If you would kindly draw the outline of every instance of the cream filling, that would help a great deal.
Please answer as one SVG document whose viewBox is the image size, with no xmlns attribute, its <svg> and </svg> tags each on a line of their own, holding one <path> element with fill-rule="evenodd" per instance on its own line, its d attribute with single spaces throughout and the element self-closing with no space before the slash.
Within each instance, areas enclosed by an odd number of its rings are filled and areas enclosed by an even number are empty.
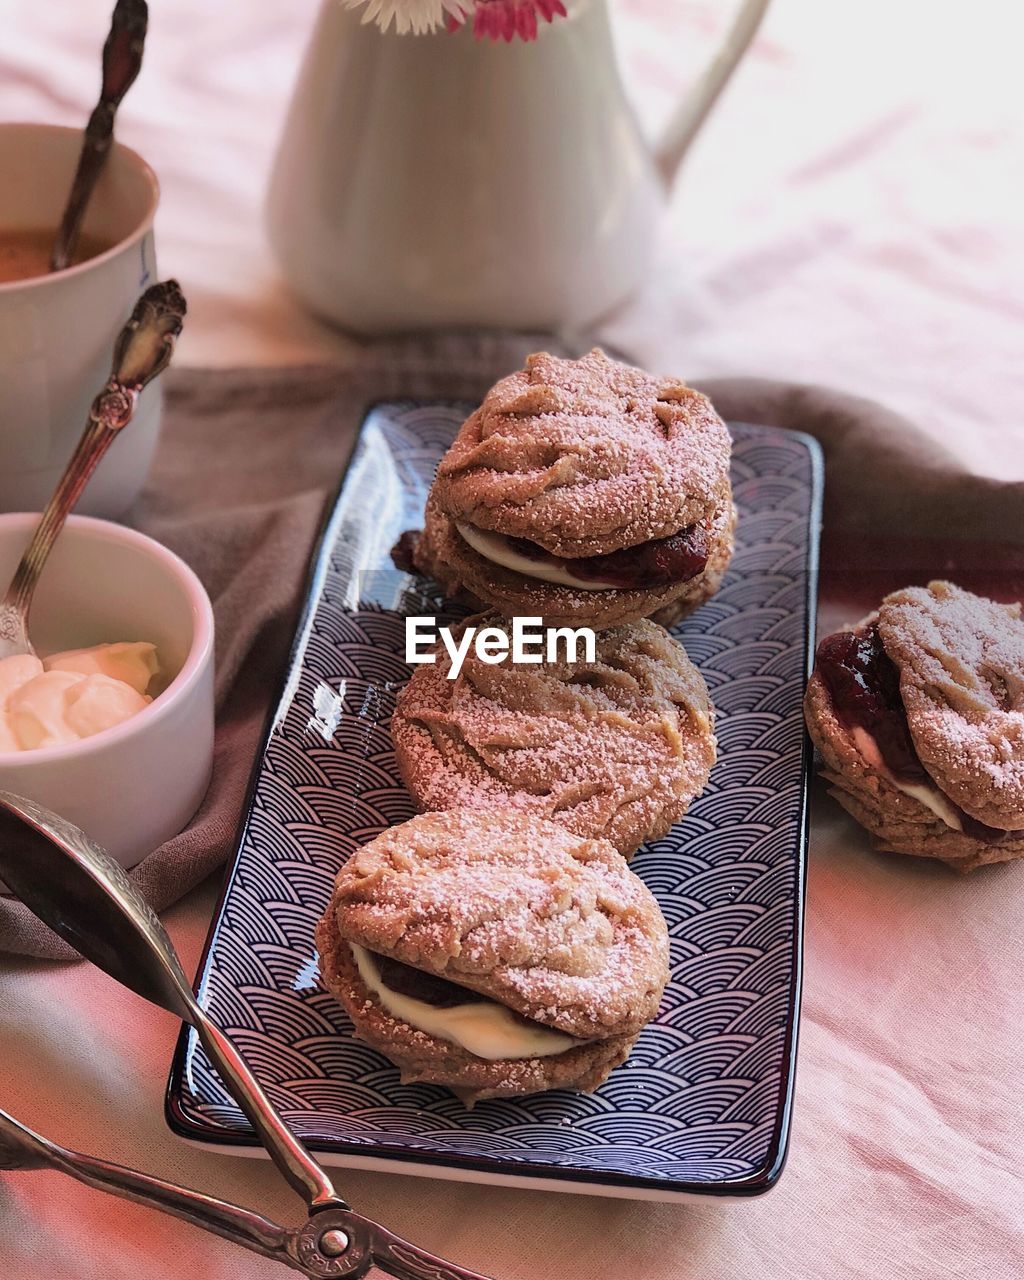
<svg viewBox="0 0 1024 1280">
<path fill-rule="evenodd" d="M 885 765 L 880 751 L 874 738 L 860 726 L 853 728 L 851 735 L 855 745 L 867 763 L 900 791 L 916 800 L 927 808 L 952 830 L 963 831 L 962 821 L 955 808 L 944 794 L 934 785 L 905 783 L 897 779 Z"/>
<path fill-rule="evenodd" d="M 554 1056 L 575 1047 L 581 1042 L 561 1032 L 521 1022 L 505 1007 L 492 1001 L 470 1003 L 449 1008 L 439 1008 L 419 999 L 395 992 L 384 985 L 371 953 L 355 943 L 349 943 L 360 975 L 366 986 L 390 1015 L 432 1036 L 458 1045 L 475 1056 L 487 1060 L 514 1059 Z"/>
<path fill-rule="evenodd" d="M 615 584 L 598 580 L 585 580 L 574 575 L 560 564 L 533 560 L 514 551 L 504 536 L 461 523 L 456 525 L 456 529 L 465 542 L 487 560 L 525 576 L 586 591 L 598 591 L 619 589 Z"/>
</svg>

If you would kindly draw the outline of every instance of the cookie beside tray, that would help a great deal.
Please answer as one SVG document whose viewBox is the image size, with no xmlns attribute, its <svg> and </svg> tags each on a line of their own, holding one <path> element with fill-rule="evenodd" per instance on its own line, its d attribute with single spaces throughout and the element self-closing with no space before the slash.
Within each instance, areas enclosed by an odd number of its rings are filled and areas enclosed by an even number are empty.
<svg viewBox="0 0 1024 1280">
<path fill-rule="evenodd" d="M 961 871 L 1024 856 L 1024 625 L 1019 604 L 1003 605 L 972 594 L 946 581 L 888 594 L 876 612 L 855 627 L 822 640 L 805 699 L 807 726 L 824 762 L 823 774 L 833 785 L 832 794 L 868 830 L 883 851 L 938 859 Z"/>
</svg>

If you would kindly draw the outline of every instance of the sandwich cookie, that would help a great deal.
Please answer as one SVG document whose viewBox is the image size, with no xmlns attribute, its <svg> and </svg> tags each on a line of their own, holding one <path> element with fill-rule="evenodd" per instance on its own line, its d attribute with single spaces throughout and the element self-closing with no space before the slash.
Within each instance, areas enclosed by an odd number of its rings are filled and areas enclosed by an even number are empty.
<svg viewBox="0 0 1024 1280">
<path fill-rule="evenodd" d="M 554 820 L 578 836 L 607 838 L 627 858 L 644 842 L 664 836 L 704 788 L 716 756 L 713 710 L 705 683 L 679 643 L 653 621 L 643 620 L 597 633 L 594 661 L 549 660 L 536 664 L 486 662 L 471 649 L 455 679 L 450 679 L 452 661 L 444 649 L 436 651 L 434 664 L 418 666 L 397 702 L 390 724 L 400 773 L 420 809 L 486 808 L 510 804 L 521 811 Z M 501 625 L 501 618 L 491 613 L 466 624 Z"/>
<path fill-rule="evenodd" d="M 807 723 L 838 801 L 873 835 L 882 850 L 941 859 L 960 871 L 1024 856 L 1024 625 L 1019 604 L 1002 605 L 971 594 L 945 581 L 887 595 L 877 612 L 855 628 L 827 637 L 819 646 L 805 701 Z"/>
<path fill-rule="evenodd" d="M 403 538 L 396 550 L 396 563 L 434 577 L 449 596 L 492 607 L 507 616 L 541 616 L 550 624 L 586 624 L 598 629 L 653 616 L 668 625 L 707 599 L 717 588 L 732 555 L 735 518 L 729 475 L 731 437 L 707 399 L 678 380 L 658 378 L 613 360 L 597 349 L 577 361 L 541 353 L 528 356 L 525 369 L 498 382 L 464 424 L 440 464 L 428 498 L 423 533 Z"/>
<path fill-rule="evenodd" d="M 582 839 L 558 825 L 509 808 L 485 813 L 463 810 L 421 815 L 384 832 L 352 856 L 337 876 L 333 898 L 316 931 L 324 982 L 349 1013 L 357 1035 L 397 1064 L 404 1080 L 445 1085 L 467 1102 L 563 1087 L 592 1091 L 626 1058 L 642 1027 L 656 1014 L 668 975 L 668 930 L 652 895 L 607 841 Z"/>
</svg>

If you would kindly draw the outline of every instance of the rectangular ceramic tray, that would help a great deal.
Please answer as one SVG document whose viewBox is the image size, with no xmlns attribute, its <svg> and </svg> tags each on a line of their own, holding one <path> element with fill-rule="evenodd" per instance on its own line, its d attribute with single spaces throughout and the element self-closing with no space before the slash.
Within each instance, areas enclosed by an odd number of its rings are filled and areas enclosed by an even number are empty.
<svg viewBox="0 0 1024 1280">
<path fill-rule="evenodd" d="M 800 706 L 812 652 L 821 469 L 817 445 L 807 437 L 761 427 L 734 425 L 733 483 L 739 514 L 735 559 L 719 594 L 675 630 L 709 685 L 716 708 L 720 758 L 706 791 L 669 835 L 642 850 L 631 864 L 656 895 L 670 927 L 672 974 L 659 1015 L 642 1034 L 629 1060 L 593 1095 L 553 1092 L 523 1099 L 486 1101 L 470 1111 L 442 1087 L 401 1084 L 395 1068 L 352 1036 L 348 1017 L 320 985 L 313 936 L 339 866 L 352 850 L 415 811 L 397 775 L 387 727 L 396 692 L 406 679 L 403 614 L 441 611 L 420 594 L 426 587 L 392 568 L 388 551 L 403 529 L 419 526 L 433 470 L 467 411 L 463 404 L 395 402 L 377 405 L 367 415 L 317 555 L 283 690 L 255 775 L 250 803 L 197 979 L 197 991 L 214 1020 L 230 1034 L 298 1135 L 329 1162 L 435 1176 L 657 1199 L 696 1193 L 753 1194 L 770 1188 L 781 1171 L 788 1138 L 799 1008 L 809 756 Z M 252 1130 L 213 1072 L 193 1032 L 183 1031 L 166 1099 L 169 1124 L 189 1140 L 252 1148 Z"/>
</svg>

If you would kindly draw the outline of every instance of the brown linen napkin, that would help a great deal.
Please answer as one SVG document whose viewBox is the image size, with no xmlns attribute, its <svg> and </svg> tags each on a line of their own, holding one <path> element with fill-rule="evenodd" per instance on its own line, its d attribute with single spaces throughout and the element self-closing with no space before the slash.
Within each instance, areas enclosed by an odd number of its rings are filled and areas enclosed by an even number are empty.
<svg viewBox="0 0 1024 1280">
<path fill-rule="evenodd" d="M 820 599 L 872 608 L 887 592 L 943 576 L 973 591 L 1007 601 L 1024 597 L 1024 483 L 1000 481 L 965 473 L 957 459 L 902 417 L 869 400 L 825 388 L 750 378 L 727 378 L 698 383 L 725 419 L 786 427 L 815 436 L 823 448 L 826 474 L 821 552 Z"/>
<path fill-rule="evenodd" d="M 129 520 L 176 551 L 198 572 L 213 600 L 217 633 L 217 730 L 213 779 L 205 802 L 186 830 L 145 859 L 131 876 L 156 911 L 169 906 L 218 867 L 231 852 L 248 782 L 267 715 L 277 694 L 306 576 L 309 555 L 367 404 L 379 399 L 442 396 L 478 399 L 496 378 L 518 367 L 526 353 L 552 341 L 535 335 L 440 335 L 367 346 L 347 364 L 329 368 L 172 371 L 166 377 L 167 404 L 161 445 L 148 488 Z M 806 430 L 822 440 L 827 467 L 825 586 L 872 593 L 942 573 L 978 585 L 977 563 L 1012 567 L 1015 595 L 1024 581 L 1024 488 L 964 476 L 911 425 L 876 405 L 824 389 L 749 380 L 727 380 L 706 384 L 724 417 Z M 0 950 L 67 961 L 78 956 L 12 898 L 0 898 Z M 885 574 L 877 569 L 879 535 L 885 535 Z"/>
</svg>

